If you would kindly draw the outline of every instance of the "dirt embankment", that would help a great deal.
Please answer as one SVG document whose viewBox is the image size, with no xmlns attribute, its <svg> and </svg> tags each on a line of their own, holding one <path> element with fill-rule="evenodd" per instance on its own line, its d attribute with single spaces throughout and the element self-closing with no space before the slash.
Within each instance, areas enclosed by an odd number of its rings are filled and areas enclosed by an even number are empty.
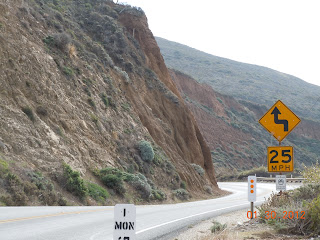
<svg viewBox="0 0 320 240">
<path fill-rule="evenodd" d="M 15 0 L 0 3 L 0 134 L 0 160 L 8 171 L 20 178 L 20 190 L 24 192 L 22 182 L 31 182 L 33 174 L 38 172 L 46 179 L 52 181 L 55 188 L 77 204 L 84 204 L 67 191 L 61 181 L 63 161 L 80 173 L 82 179 L 103 185 L 95 175 L 97 170 L 107 167 L 114 167 L 134 175 L 142 174 L 148 179 L 153 190 L 163 190 L 172 201 L 173 191 L 183 187 L 187 189 L 192 196 L 199 198 L 212 197 L 208 192 L 209 187 L 215 194 L 219 194 L 209 148 L 206 143 L 191 112 L 185 104 L 173 82 L 165 65 L 158 46 L 148 26 L 146 16 L 135 9 L 108 1 L 80 4 L 76 1 L 56 1 L 52 4 L 48 2 Z M 143 140 L 147 140 L 152 144 L 158 161 L 148 163 L 142 160 L 137 144 Z M 127 185 L 129 190 L 127 201 L 141 201 L 139 191 Z M 8 199 L 15 194 L 5 181 L 0 181 L 0 189 Z M 44 203 L 35 195 L 25 200 L 23 204 L 39 204 Z M 205 175 L 201 177 L 192 165 L 193 162 L 205 169 Z M 113 193 L 115 201 L 124 197 Z"/>
<path fill-rule="evenodd" d="M 200 127 L 201 131 L 209 145 L 210 149 L 216 149 L 219 145 L 226 147 L 235 143 L 240 143 L 250 139 L 250 135 L 244 133 L 234 128 L 227 123 L 231 121 L 226 111 L 228 109 L 234 109 L 238 111 L 242 111 L 243 107 L 231 97 L 220 94 L 216 92 L 209 86 L 205 84 L 200 84 L 190 77 L 178 71 L 170 70 L 171 75 L 181 93 L 185 96 L 187 105 L 192 111 Z"/>
<path fill-rule="evenodd" d="M 148 27 L 146 16 L 140 17 L 129 14 L 120 16 L 120 22 L 124 25 L 127 30 L 139 43 L 146 57 L 146 64 L 156 75 L 168 90 L 160 86 L 149 86 L 153 83 L 146 84 L 147 79 L 140 82 L 138 87 L 140 91 L 138 95 L 129 85 L 126 89 L 130 98 L 134 104 L 141 120 L 157 143 L 161 146 L 175 163 L 183 180 L 186 180 L 193 190 L 202 189 L 205 183 L 200 180 L 190 164 L 194 163 L 199 165 L 205 169 L 207 177 L 214 186 L 217 186 L 209 148 L 204 140 L 191 111 L 186 106 L 170 76 L 165 64 L 159 48 L 151 32 Z M 164 131 L 163 126 L 169 127 Z"/>
</svg>

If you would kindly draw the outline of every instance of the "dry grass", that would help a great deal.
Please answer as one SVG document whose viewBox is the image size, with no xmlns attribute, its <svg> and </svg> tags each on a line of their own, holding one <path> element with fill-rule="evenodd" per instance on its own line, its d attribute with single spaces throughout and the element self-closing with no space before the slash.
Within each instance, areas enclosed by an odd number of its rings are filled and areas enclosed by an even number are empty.
<svg viewBox="0 0 320 240">
<path fill-rule="evenodd" d="M 201 238 L 201 240 L 227 240 L 244 239 L 240 236 L 239 232 L 235 232 L 228 228 L 225 229 L 218 233 L 213 234 L 209 236 L 203 237 L 205 238 Z"/>
<path fill-rule="evenodd" d="M 75 58 L 77 55 L 76 47 L 72 44 L 69 44 L 68 47 L 68 53 L 70 58 Z"/>
</svg>

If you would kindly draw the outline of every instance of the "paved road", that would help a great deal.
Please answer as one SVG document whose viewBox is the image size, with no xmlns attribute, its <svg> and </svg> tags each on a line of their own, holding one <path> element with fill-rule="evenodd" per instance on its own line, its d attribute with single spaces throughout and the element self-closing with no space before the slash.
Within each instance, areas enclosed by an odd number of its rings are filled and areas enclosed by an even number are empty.
<svg viewBox="0 0 320 240">
<path fill-rule="evenodd" d="M 113 207 L 0 207 L 0 240 L 108 240 L 112 239 L 113 229 Z M 249 209 L 249 204 L 247 200 L 247 183 L 241 183 L 219 183 L 219 186 L 223 189 L 233 192 L 233 194 L 220 198 L 209 200 L 177 204 L 163 205 L 137 206 L 137 240 L 156 239 L 169 239 L 183 229 L 202 220 L 207 219 L 225 213 L 241 209 Z M 275 183 L 258 183 L 257 188 L 257 200 L 256 205 L 261 204 L 270 193 L 275 190 Z"/>
</svg>

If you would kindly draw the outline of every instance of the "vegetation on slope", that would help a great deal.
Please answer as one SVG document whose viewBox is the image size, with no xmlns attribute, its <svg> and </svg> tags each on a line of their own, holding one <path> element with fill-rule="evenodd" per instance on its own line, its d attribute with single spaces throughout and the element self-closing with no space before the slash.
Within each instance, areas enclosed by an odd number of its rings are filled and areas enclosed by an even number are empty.
<svg viewBox="0 0 320 240">
<path fill-rule="evenodd" d="M 316 164 L 311 167 L 307 167 L 303 170 L 302 175 L 307 178 L 307 181 L 298 189 L 286 192 L 280 195 L 278 194 L 273 194 L 268 200 L 268 201 L 258 208 L 261 219 L 261 221 L 265 222 L 273 226 L 277 230 L 281 232 L 298 234 L 310 236 L 318 236 L 320 233 L 320 185 L 319 176 L 320 168 L 319 164 Z"/>
<path fill-rule="evenodd" d="M 191 76 L 198 81 L 206 83 L 213 87 L 216 91 L 233 96 L 238 99 L 249 101 L 271 107 L 276 101 L 280 99 L 291 108 L 298 116 L 318 120 L 320 116 L 320 87 L 308 83 L 293 76 L 276 71 L 268 68 L 255 65 L 238 62 L 208 54 L 181 44 L 173 42 L 157 37 L 156 39 L 168 67 L 181 71 Z"/>
<path fill-rule="evenodd" d="M 89 0 L 19 0 L 0 4 L 1 35 L 0 42 L 0 64 L 7 73 L 0 76 L 1 90 L 0 153 L 4 160 L 0 162 L 0 205 L 23 205 L 110 204 L 125 200 L 129 202 L 163 201 L 177 198 L 176 190 L 183 188 L 183 196 L 188 195 L 191 190 L 206 193 L 205 189 L 197 188 L 208 181 L 208 174 L 201 176 L 189 165 L 191 154 L 187 151 L 181 151 L 188 143 L 199 150 L 195 155 L 196 160 L 203 161 L 204 157 L 199 141 L 201 134 L 190 134 L 187 143 L 185 135 L 189 134 L 196 126 L 190 113 L 179 98 L 167 86 L 164 80 L 150 68 L 158 68 L 160 55 L 154 60 L 155 66 L 148 65 L 141 44 L 123 22 L 127 19 L 135 19 L 135 27 L 140 27 L 142 33 L 155 42 L 147 27 L 147 21 L 142 10 L 125 5 L 116 4 L 111 1 Z M 106 172 L 102 175 L 96 174 L 107 168 L 117 169 L 117 172 Z M 131 180 L 119 176 L 118 172 L 125 173 Z M 205 157 L 210 163 L 210 153 Z M 211 176 L 212 184 L 215 180 L 213 173 Z M 179 146 L 175 141 L 179 137 Z"/>
</svg>

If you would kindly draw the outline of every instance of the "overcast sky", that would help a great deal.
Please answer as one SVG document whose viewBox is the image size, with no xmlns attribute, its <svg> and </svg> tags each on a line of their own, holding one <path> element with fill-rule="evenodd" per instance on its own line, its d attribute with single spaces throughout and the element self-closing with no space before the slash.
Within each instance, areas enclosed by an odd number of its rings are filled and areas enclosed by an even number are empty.
<svg viewBox="0 0 320 240">
<path fill-rule="evenodd" d="M 180 43 L 214 55 L 242 62 L 265 66 L 300 78 L 306 81 L 320 86 L 320 0 L 314 0 L 202 0 L 197 1 L 185 0 L 126 0 L 121 2 L 125 2 L 131 5 L 141 7 L 146 13 L 151 31 L 156 36 Z"/>
</svg>

